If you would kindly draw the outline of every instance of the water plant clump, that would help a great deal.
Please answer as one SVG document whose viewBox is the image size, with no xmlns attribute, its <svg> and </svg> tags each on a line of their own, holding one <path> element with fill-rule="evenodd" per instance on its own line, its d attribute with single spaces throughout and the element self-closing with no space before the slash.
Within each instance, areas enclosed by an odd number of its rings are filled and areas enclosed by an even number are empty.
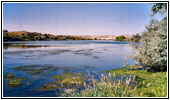
<svg viewBox="0 0 170 100">
<path fill-rule="evenodd" d="M 14 88 L 18 87 L 20 85 L 24 83 L 22 82 L 26 79 L 24 77 L 20 77 L 16 76 L 16 74 L 8 72 L 9 73 L 4 74 L 4 79 L 8 81 L 5 83 L 7 87 L 8 86 Z"/>
<path fill-rule="evenodd" d="M 54 90 L 60 88 L 57 84 L 56 82 L 51 82 L 49 83 L 44 85 L 39 89 L 42 90 Z"/>
<path fill-rule="evenodd" d="M 15 88 L 22 84 L 23 79 L 11 79 L 13 80 L 9 80 L 9 82 L 5 85 Z"/>
<path fill-rule="evenodd" d="M 16 74 L 8 72 L 2 76 L 6 79 L 8 79 L 15 78 L 16 76 Z"/>
<path fill-rule="evenodd" d="M 24 71 L 29 74 L 34 75 L 36 75 L 48 70 L 52 68 L 54 66 L 44 65 L 27 65 L 25 66 L 21 66 L 13 68 L 13 70 L 20 71 Z"/>
<path fill-rule="evenodd" d="M 61 75 L 55 75 L 51 77 L 55 80 L 51 82 L 42 86 L 41 89 L 42 90 L 47 90 L 62 89 L 70 89 L 81 88 L 79 87 L 83 86 L 83 84 L 85 81 L 86 80 L 84 75 L 82 74 L 84 73 L 65 73 Z"/>
</svg>

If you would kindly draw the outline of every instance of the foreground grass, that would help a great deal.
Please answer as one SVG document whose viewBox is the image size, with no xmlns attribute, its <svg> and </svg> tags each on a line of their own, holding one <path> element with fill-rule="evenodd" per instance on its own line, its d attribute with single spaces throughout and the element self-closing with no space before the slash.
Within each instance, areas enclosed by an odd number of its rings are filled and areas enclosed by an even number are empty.
<svg viewBox="0 0 170 100">
<path fill-rule="evenodd" d="M 92 78 L 90 84 L 84 84 L 85 89 L 80 91 L 73 91 L 70 93 L 66 93 L 61 96 L 80 97 L 166 97 L 167 95 L 167 73 L 165 72 L 158 72 L 152 73 L 154 72 L 149 72 L 142 70 L 127 70 L 127 66 L 126 69 L 117 69 L 110 71 L 105 71 L 109 74 L 107 75 L 101 75 L 101 77 L 99 80 L 93 79 Z"/>
<path fill-rule="evenodd" d="M 127 70 L 117 69 L 109 72 L 112 74 L 115 74 L 116 76 L 123 75 L 132 75 L 136 77 L 136 81 L 138 86 L 137 87 L 135 91 L 135 95 L 138 97 L 166 97 L 167 95 L 167 73 L 165 72 L 158 72 L 152 73 L 154 72 L 149 72 L 142 70 Z"/>
</svg>

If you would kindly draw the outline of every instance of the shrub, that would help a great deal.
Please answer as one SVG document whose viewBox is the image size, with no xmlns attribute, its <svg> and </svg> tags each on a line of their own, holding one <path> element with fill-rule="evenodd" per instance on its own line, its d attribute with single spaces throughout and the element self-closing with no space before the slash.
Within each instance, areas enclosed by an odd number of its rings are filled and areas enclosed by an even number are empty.
<svg viewBox="0 0 170 100">
<path fill-rule="evenodd" d="M 122 41 L 126 39 L 127 38 L 123 35 L 119 35 L 121 36 L 118 36 L 114 39 L 117 41 Z"/>
<path fill-rule="evenodd" d="M 135 61 L 144 67 L 146 67 L 150 70 L 148 71 L 166 71 L 167 67 L 167 18 L 165 17 L 159 22 L 155 20 L 151 19 L 149 24 L 146 28 L 146 31 L 143 32 L 141 38 L 140 43 L 142 44 L 138 45 L 133 45 L 133 46 L 135 49 L 136 50 L 134 55 L 132 57 Z"/>
</svg>

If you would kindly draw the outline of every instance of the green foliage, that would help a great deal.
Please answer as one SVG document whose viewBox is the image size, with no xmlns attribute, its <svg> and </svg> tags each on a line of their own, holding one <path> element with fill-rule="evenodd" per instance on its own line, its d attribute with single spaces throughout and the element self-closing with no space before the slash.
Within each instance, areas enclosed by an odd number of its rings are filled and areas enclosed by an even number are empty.
<svg viewBox="0 0 170 100">
<path fill-rule="evenodd" d="M 141 38 L 140 34 L 137 33 L 131 36 L 127 36 L 121 35 L 116 37 L 115 40 L 118 41 L 122 41 L 135 42 L 139 42 Z"/>
<path fill-rule="evenodd" d="M 114 39 L 117 41 L 123 41 L 127 38 L 123 35 L 119 35 L 121 36 L 118 36 Z"/>
<path fill-rule="evenodd" d="M 146 27 L 146 31 L 143 32 L 141 38 L 140 43 L 142 44 L 138 45 L 133 45 L 133 46 L 135 49 L 136 50 L 132 57 L 135 61 L 144 67 L 146 67 L 150 70 L 148 71 L 166 71 L 167 69 L 167 19 L 166 17 L 159 22 L 155 20 L 151 20 L 149 25 Z"/>
</svg>

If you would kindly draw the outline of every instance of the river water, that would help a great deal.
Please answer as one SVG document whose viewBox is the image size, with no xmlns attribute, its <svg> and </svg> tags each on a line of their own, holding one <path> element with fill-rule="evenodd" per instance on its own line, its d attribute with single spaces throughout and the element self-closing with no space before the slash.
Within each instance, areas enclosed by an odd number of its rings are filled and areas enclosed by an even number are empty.
<svg viewBox="0 0 170 100">
<path fill-rule="evenodd" d="M 56 75 L 61 75 L 65 73 L 80 73 L 80 72 L 84 74 L 89 73 L 94 73 L 94 72 L 99 74 L 104 73 L 105 70 L 110 70 L 123 67 L 123 62 L 125 59 L 128 64 L 134 64 L 133 60 L 127 58 L 126 55 L 132 54 L 132 47 L 126 42 L 109 41 L 95 40 L 77 40 L 75 41 L 70 40 L 66 41 L 26 41 L 8 42 L 4 42 L 3 47 L 3 73 L 4 75 L 8 73 L 14 73 L 18 77 L 25 77 L 24 81 L 22 81 L 22 85 L 16 86 L 12 86 L 8 85 L 10 79 L 3 79 L 3 97 L 39 97 L 43 96 L 48 97 L 53 97 L 57 96 L 56 91 L 52 90 L 40 90 L 41 86 L 48 83 L 52 81 L 51 76 Z M 28 68 L 34 68 L 41 68 L 41 71 L 37 70 L 31 70 Z M 19 67 L 21 69 L 15 69 Z M 55 69 L 50 69 L 52 67 Z M 36 71 L 35 73 L 32 71 Z M 48 66 L 50 67 L 43 67 Z"/>
</svg>

